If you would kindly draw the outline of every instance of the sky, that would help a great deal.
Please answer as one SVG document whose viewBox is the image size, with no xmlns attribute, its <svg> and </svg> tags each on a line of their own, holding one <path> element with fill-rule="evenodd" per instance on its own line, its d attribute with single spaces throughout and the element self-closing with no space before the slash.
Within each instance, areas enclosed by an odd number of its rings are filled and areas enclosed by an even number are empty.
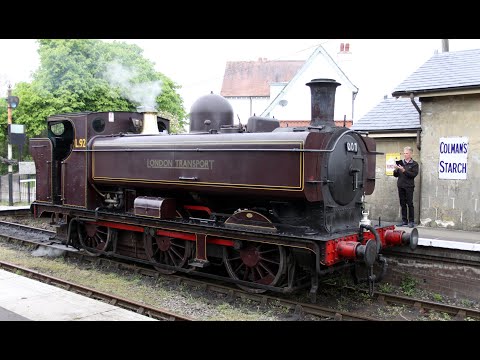
<svg viewBox="0 0 480 360">
<path fill-rule="evenodd" d="M 144 51 L 144 56 L 155 63 L 155 69 L 164 74 L 182 87 L 178 92 L 182 96 L 187 113 L 198 98 L 211 92 L 219 94 L 227 61 L 256 60 L 261 57 L 270 60 L 306 60 L 320 43 L 335 60 L 341 42 L 350 44 L 351 60 L 340 66 L 352 83 L 359 88 L 355 103 L 355 118 L 359 119 L 379 103 L 386 96 L 391 97 L 392 90 L 427 61 L 436 52 L 442 52 L 442 39 L 231 39 L 107 39 L 106 41 L 121 41 L 138 44 Z M 37 45 L 34 39 L 0 39 L 0 97 L 7 93 L 7 86 L 22 81 L 31 81 L 31 75 L 39 67 L 39 58 L 37 52 Z M 449 52 L 473 49 L 480 49 L 480 39 L 449 39 Z"/>
</svg>

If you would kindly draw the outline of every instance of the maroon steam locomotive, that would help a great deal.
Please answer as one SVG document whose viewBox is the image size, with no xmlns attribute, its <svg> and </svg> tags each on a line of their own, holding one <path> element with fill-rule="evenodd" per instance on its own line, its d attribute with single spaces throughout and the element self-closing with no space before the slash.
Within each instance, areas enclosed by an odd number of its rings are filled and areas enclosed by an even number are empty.
<svg viewBox="0 0 480 360">
<path fill-rule="evenodd" d="M 418 241 L 418 232 L 405 233 L 391 225 L 369 220 L 364 205 L 364 197 L 374 192 L 376 147 L 373 139 L 347 128 L 334 126 L 333 114 L 337 81 L 329 79 L 315 79 L 310 82 L 312 119 L 309 127 L 281 128 L 276 119 L 252 116 L 246 125 L 234 125 L 232 107 L 225 98 L 213 93 L 199 98 L 191 108 L 189 134 L 168 135 L 168 122 L 158 117 L 154 109 L 143 108 L 140 112 L 89 112 L 54 115 L 47 119 L 48 137 L 31 139 L 30 150 L 35 162 L 37 175 L 37 197 L 31 208 L 35 217 L 50 216 L 57 229 L 57 238 L 92 255 L 103 255 L 133 260 L 151 265 L 163 273 L 183 272 L 229 281 L 250 292 L 278 291 L 289 292 L 309 285 L 312 298 L 316 295 L 319 277 L 339 269 L 362 264 L 372 271 L 363 279 L 373 285 L 382 277 L 373 272 L 374 263 L 384 270 L 386 262 L 380 251 L 385 247 L 409 245 L 414 250 Z"/>
</svg>

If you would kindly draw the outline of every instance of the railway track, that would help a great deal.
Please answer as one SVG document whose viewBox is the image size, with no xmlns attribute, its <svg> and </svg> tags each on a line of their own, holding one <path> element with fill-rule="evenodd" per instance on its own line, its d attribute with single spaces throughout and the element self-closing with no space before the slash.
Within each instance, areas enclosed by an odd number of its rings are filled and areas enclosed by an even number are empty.
<svg viewBox="0 0 480 360">
<path fill-rule="evenodd" d="M 373 298 L 380 303 L 383 304 L 406 305 L 412 307 L 418 311 L 434 311 L 448 314 L 459 320 L 463 320 L 467 318 L 478 320 L 480 320 L 480 310 L 473 309 L 426 300 L 409 297 L 401 295 L 385 293 L 376 290 L 373 294 Z M 353 292 L 363 292 L 364 294 L 368 294 L 368 290 L 360 289 L 348 286 L 342 286 L 342 289 Z M 321 285 L 334 287 L 335 285 L 324 283 Z"/>
<path fill-rule="evenodd" d="M 146 316 L 160 320 L 177 321 L 191 321 L 194 319 L 173 313 L 165 309 L 157 308 L 153 307 L 103 292 L 68 281 L 63 280 L 59 278 L 48 275 L 20 266 L 2 261 L 0 261 L 0 268 L 23 276 L 71 291 L 93 299 L 99 300 Z"/>
<path fill-rule="evenodd" d="M 383 255 L 394 258 L 406 258 L 418 261 L 440 262 L 445 263 L 453 264 L 461 266 L 480 266 L 480 252 L 461 250 L 450 251 L 440 248 L 432 248 L 430 247 L 426 248 L 418 247 L 414 251 L 402 248 L 388 248 L 383 250 Z"/>
<path fill-rule="evenodd" d="M 16 223 L 0 221 L 0 230 L 6 230 L 3 236 L 9 241 L 17 241 L 34 245 L 61 248 L 65 250 L 64 256 L 77 258 L 83 261 L 93 262 L 99 265 L 107 265 L 120 270 L 127 270 L 144 275 L 157 278 L 161 276 L 179 284 L 182 283 L 202 289 L 224 294 L 231 298 L 239 298 L 257 302 L 265 306 L 271 304 L 280 305 L 289 309 L 293 312 L 292 319 L 300 320 L 307 314 L 330 320 L 343 320 L 378 321 L 379 319 L 333 309 L 309 303 L 285 299 L 280 297 L 261 294 L 248 293 L 230 284 L 225 284 L 218 282 L 201 280 L 182 275 L 169 275 L 161 274 L 157 271 L 146 266 L 126 262 L 120 260 L 103 257 L 93 257 L 73 248 L 68 248 L 58 242 L 51 239 L 53 232 Z M 380 304 L 407 305 L 419 311 L 436 311 L 449 314 L 456 319 L 462 320 L 466 318 L 480 320 L 480 310 L 472 309 L 403 296 L 378 292 L 373 293 L 373 298 Z M 345 286 L 341 288 L 352 292 L 369 293 L 366 290 Z M 27 235 L 32 233 L 39 235 L 38 240 Z M 321 285 L 338 287 L 338 285 L 332 285 L 327 282 Z M 27 236 L 21 236 L 22 230 Z"/>
</svg>

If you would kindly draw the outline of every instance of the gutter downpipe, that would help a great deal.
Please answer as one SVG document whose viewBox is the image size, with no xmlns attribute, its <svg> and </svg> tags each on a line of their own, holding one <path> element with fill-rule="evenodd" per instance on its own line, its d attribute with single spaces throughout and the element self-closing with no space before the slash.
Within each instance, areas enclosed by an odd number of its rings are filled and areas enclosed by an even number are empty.
<svg viewBox="0 0 480 360">
<path fill-rule="evenodd" d="M 414 92 L 410 93 L 410 99 L 412 103 L 416 109 L 419 114 L 419 116 L 420 130 L 417 130 L 416 146 L 419 151 L 421 150 L 421 141 L 420 134 L 422 125 L 421 120 L 421 110 L 414 100 Z M 418 205 L 419 209 L 417 220 L 418 219 L 417 221 L 420 225 L 420 220 L 422 208 L 421 205 L 421 201 L 422 195 L 421 197 L 421 192 L 423 188 L 422 183 L 422 178 L 421 173 L 419 170 L 420 182 L 420 187 L 419 206 Z"/>
<path fill-rule="evenodd" d="M 357 91 L 352 92 L 352 126 L 354 122 L 354 102 L 358 93 L 358 89 Z"/>
<path fill-rule="evenodd" d="M 419 118 L 420 128 L 422 124 L 421 121 L 421 110 L 414 100 L 414 92 L 410 93 L 410 99 L 412 103 L 416 109 L 419 114 Z M 418 150 L 421 150 L 421 144 L 420 135 L 421 129 L 417 131 L 416 146 Z"/>
</svg>

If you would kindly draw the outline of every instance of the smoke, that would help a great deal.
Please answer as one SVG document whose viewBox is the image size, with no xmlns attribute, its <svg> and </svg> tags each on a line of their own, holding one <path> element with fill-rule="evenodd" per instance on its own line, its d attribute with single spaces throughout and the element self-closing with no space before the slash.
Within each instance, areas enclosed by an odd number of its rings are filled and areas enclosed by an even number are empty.
<svg viewBox="0 0 480 360">
<path fill-rule="evenodd" d="M 0 74 L 0 98 L 7 94 L 9 81 L 8 80 L 7 74 L 1 73 Z"/>
<path fill-rule="evenodd" d="M 113 87 L 117 87 L 120 89 L 122 96 L 129 100 L 137 103 L 141 106 L 156 108 L 156 97 L 159 96 L 162 90 L 162 81 L 159 80 L 141 83 L 134 83 L 133 81 L 138 75 L 138 71 L 132 68 L 125 67 L 117 61 L 113 61 L 107 65 L 107 69 L 103 76 L 104 79 Z"/>
<path fill-rule="evenodd" d="M 65 251 L 60 249 L 40 246 L 35 250 L 31 252 L 31 255 L 35 257 L 45 257 L 43 256 L 50 257 L 58 257 L 63 255 Z"/>
</svg>

